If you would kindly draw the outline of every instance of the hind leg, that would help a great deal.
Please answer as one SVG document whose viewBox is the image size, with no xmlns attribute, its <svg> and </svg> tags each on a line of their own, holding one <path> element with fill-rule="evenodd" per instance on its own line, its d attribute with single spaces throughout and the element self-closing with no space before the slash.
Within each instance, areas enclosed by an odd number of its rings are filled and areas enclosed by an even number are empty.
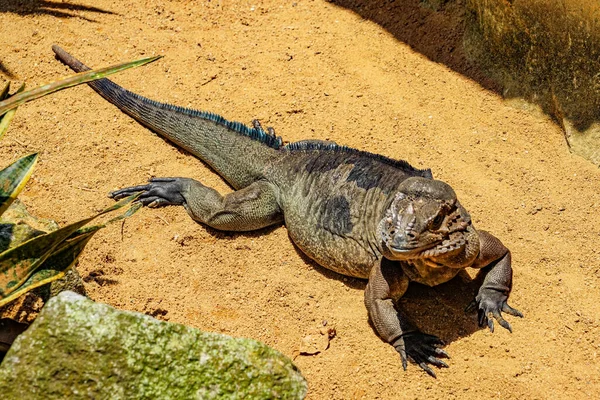
<svg viewBox="0 0 600 400">
<path fill-rule="evenodd" d="M 110 197 L 116 200 L 141 192 L 139 200 L 143 205 L 151 207 L 158 207 L 170 205 L 183 205 L 191 217 L 195 220 L 220 230 L 233 231 L 251 231 L 275 224 L 283 221 L 283 213 L 277 201 L 276 187 L 265 181 L 258 181 L 242 189 L 223 196 L 216 191 L 195 180 L 187 178 L 152 178 L 148 184 L 130 187 L 118 190 L 109 194 Z"/>
</svg>

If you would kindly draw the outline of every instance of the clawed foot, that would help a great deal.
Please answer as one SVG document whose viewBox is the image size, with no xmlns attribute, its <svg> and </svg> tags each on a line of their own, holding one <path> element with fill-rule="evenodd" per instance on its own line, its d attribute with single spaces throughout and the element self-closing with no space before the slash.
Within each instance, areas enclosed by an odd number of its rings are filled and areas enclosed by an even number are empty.
<svg viewBox="0 0 600 400">
<path fill-rule="evenodd" d="M 144 205 L 152 208 L 173 205 L 180 205 L 184 204 L 185 200 L 181 193 L 184 189 L 186 179 L 182 178 L 152 178 L 147 185 L 142 185 L 125 188 L 109 193 L 109 197 L 115 200 L 124 198 L 136 193 L 141 193 L 137 201 Z"/>
<path fill-rule="evenodd" d="M 447 352 L 437 346 L 445 345 L 442 340 L 435 336 L 416 331 L 407 333 L 403 335 L 392 344 L 401 357 L 403 369 L 407 370 L 407 360 L 409 359 L 420 366 L 426 373 L 435 378 L 437 377 L 435 373 L 428 364 L 434 365 L 441 368 L 448 368 L 448 364 L 436 357 L 442 356 L 450 359 L 450 357 Z"/>
<path fill-rule="evenodd" d="M 512 327 L 502 316 L 501 311 L 517 317 L 523 317 L 522 313 L 516 309 L 510 307 L 507 303 L 508 296 L 504 293 L 493 289 L 482 289 L 473 302 L 470 303 L 465 310 L 466 312 L 470 312 L 476 309 L 478 310 L 478 319 L 480 328 L 487 325 L 492 333 L 494 330 L 494 318 L 503 327 L 512 333 Z"/>
</svg>

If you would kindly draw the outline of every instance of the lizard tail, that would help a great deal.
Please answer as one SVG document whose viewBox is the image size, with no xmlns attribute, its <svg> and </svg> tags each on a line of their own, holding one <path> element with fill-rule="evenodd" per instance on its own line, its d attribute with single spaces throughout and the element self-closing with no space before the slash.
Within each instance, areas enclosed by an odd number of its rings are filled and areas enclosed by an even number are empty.
<svg viewBox="0 0 600 400">
<path fill-rule="evenodd" d="M 87 83 L 98 93 L 121 110 L 161 136 L 201 159 L 209 165 L 236 189 L 242 188 L 261 178 L 263 169 L 271 159 L 277 156 L 279 149 L 283 146 L 282 139 L 263 129 L 259 124 L 249 127 L 239 122 L 229 121 L 214 113 L 189 109 L 155 101 L 133 93 L 105 78 Z M 52 49 L 59 60 L 77 72 L 85 71 L 91 69 L 56 45 L 52 45 Z"/>
</svg>

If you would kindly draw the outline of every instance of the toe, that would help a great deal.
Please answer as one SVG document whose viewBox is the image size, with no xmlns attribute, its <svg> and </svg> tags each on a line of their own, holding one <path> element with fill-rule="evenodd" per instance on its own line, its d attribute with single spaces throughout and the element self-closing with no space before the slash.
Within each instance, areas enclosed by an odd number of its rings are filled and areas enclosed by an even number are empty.
<svg viewBox="0 0 600 400">
<path fill-rule="evenodd" d="M 523 315 L 519 310 L 515 309 L 510 306 L 505 302 L 502 307 L 502 311 L 508 314 L 518 317 L 523 317 Z"/>
<path fill-rule="evenodd" d="M 145 197 L 140 197 L 140 199 L 138 201 L 145 206 L 152 207 L 152 205 L 153 203 L 158 201 L 162 199 L 161 198 L 157 196 L 143 196 Z"/>
<path fill-rule="evenodd" d="M 129 187 L 117 190 L 109 193 L 109 197 L 114 199 L 117 200 L 124 198 L 136 193 L 143 192 L 149 190 L 149 185 L 139 185 L 137 186 Z"/>
<path fill-rule="evenodd" d="M 451 358 L 448 353 L 444 350 L 439 348 L 435 348 L 434 353 L 438 356 L 443 356 L 449 359 Z"/>
<path fill-rule="evenodd" d="M 438 378 L 437 377 L 434 371 L 424 362 L 420 362 L 418 365 L 429 375 L 434 378 Z"/>
<path fill-rule="evenodd" d="M 491 313 L 488 313 L 487 318 L 486 316 L 487 321 L 487 325 L 491 333 L 495 332 L 494 331 L 494 324 L 493 319 Z"/>
</svg>

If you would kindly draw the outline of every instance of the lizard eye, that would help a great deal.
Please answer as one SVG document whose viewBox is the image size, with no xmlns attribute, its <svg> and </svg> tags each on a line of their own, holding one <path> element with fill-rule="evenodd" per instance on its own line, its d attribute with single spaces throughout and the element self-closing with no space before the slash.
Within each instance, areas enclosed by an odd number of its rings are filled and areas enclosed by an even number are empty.
<svg viewBox="0 0 600 400">
<path fill-rule="evenodd" d="M 440 228 L 445 219 L 445 215 L 439 214 L 432 220 L 431 225 L 430 224 L 431 229 L 436 230 Z"/>
</svg>

